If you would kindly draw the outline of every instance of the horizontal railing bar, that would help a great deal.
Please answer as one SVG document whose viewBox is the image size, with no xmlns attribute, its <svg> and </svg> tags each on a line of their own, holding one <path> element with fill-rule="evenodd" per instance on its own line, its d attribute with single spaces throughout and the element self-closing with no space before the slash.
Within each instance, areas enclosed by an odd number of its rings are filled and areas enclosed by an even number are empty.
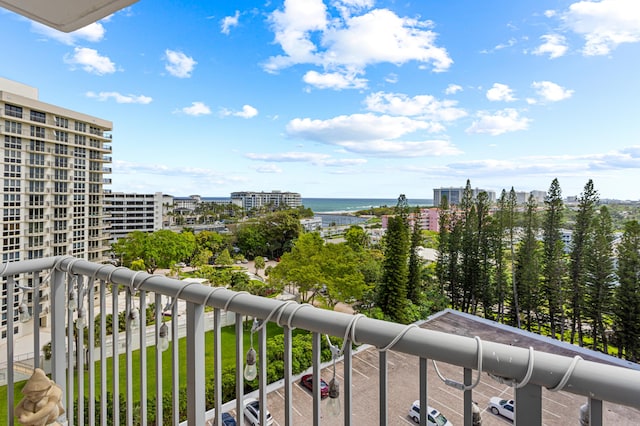
<svg viewBox="0 0 640 426">
<path fill-rule="evenodd" d="M 128 287 L 133 286 L 173 297 L 179 294 L 180 298 L 196 304 L 203 304 L 208 297 L 208 305 L 218 309 L 226 307 L 231 311 L 264 319 L 274 312 L 282 315 L 271 315 L 272 322 L 280 316 L 280 323 L 322 334 L 341 337 L 353 326 L 355 333 L 352 337 L 359 343 L 369 344 L 380 348 L 385 347 L 398 336 L 403 334 L 392 347 L 396 351 L 472 369 L 477 369 L 478 342 L 474 339 L 415 327 L 405 331 L 406 326 L 364 317 L 358 318 L 355 323 L 353 315 L 316 308 L 299 309 L 282 301 L 244 294 L 225 289 L 216 289 L 213 295 L 211 287 L 187 284 L 179 287 L 174 279 L 116 267 L 112 265 L 97 265 L 87 261 L 67 257 L 47 262 L 32 262 L 32 266 L 50 265 L 59 260 L 59 268 L 66 271 L 71 264 L 74 273 L 94 276 Z M 553 389 L 560 383 L 570 367 L 575 364 L 564 390 L 589 397 L 640 408 L 640 371 L 584 360 L 574 363 L 571 357 L 535 351 L 533 371 L 529 383 Z M 482 341 L 482 359 L 483 371 L 498 376 L 520 380 L 526 375 L 529 361 L 529 350 L 522 348 L 486 341 Z"/>
</svg>

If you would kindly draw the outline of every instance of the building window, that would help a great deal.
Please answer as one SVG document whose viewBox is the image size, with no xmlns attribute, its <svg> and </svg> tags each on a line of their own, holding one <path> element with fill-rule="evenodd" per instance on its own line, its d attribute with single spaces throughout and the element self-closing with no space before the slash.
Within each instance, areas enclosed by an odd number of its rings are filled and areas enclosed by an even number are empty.
<svg viewBox="0 0 640 426">
<path fill-rule="evenodd" d="M 64 128 L 68 128 L 68 119 L 62 117 L 56 116 L 54 118 L 54 122 L 56 126 Z"/>
<path fill-rule="evenodd" d="M 4 143 L 5 148 L 8 148 L 21 149 L 22 145 L 21 144 L 21 138 L 19 137 L 5 135 L 5 145 Z"/>
<path fill-rule="evenodd" d="M 44 187 L 44 182 L 42 181 L 29 181 L 29 191 L 34 193 L 45 192 Z"/>
<path fill-rule="evenodd" d="M 30 153 L 29 158 L 29 164 L 32 165 L 37 165 L 44 166 L 45 162 L 45 158 L 44 154 Z"/>
<path fill-rule="evenodd" d="M 42 123 L 46 123 L 46 114 L 43 112 L 32 110 L 30 112 L 30 117 L 31 121 Z"/>
<path fill-rule="evenodd" d="M 44 179 L 44 168 L 36 167 L 30 167 L 29 170 L 29 178 L 34 179 Z"/>
<path fill-rule="evenodd" d="M 67 142 L 68 142 L 68 134 L 67 132 L 55 130 L 54 132 L 55 138 L 56 141 Z"/>
<path fill-rule="evenodd" d="M 68 147 L 65 145 L 55 144 L 55 154 L 62 155 L 68 155 Z"/>
<path fill-rule="evenodd" d="M 45 138 L 45 127 L 35 126 L 31 125 L 30 128 L 31 134 L 30 132 L 31 137 L 44 138 Z"/>
<path fill-rule="evenodd" d="M 86 136 L 82 135 L 76 135 L 78 134 L 74 135 L 75 143 L 79 145 L 86 145 Z"/>
<path fill-rule="evenodd" d="M 13 133 L 20 134 L 22 133 L 22 125 L 21 123 L 5 120 L 5 131 L 9 133 Z"/>
<path fill-rule="evenodd" d="M 16 106 L 9 104 L 5 104 L 5 115 L 18 118 L 22 118 L 22 107 Z"/>
<path fill-rule="evenodd" d="M 5 164 L 4 167 L 4 177 L 7 178 L 17 178 L 21 177 L 21 166 L 16 164 Z"/>
<path fill-rule="evenodd" d="M 34 151 L 43 152 L 45 151 L 45 143 L 42 141 L 34 140 L 30 140 L 30 150 Z"/>
</svg>

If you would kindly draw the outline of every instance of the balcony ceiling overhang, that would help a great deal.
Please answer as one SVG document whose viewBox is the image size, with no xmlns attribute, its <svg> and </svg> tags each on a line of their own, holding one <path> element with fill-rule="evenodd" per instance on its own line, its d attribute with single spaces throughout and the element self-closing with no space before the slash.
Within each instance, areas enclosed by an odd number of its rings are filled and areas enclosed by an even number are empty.
<svg viewBox="0 0 640 426">
<path fill-rule="evenodd" d="M 0 6 L 60 31 L 67 32 L 71 32 L 86 26 L 136 2 L 138 0 L 0 0 Z"/>
</svg>

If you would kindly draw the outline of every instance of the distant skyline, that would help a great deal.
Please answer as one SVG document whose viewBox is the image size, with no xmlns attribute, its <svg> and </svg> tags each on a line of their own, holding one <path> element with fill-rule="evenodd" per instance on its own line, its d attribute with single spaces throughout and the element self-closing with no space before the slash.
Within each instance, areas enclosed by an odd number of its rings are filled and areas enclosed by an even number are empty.
<svg viewBox="0 0 640 426">
<path fill-rule="evenodd" d="M 494 0 L 472 2 L 459 0 L 406 2 L 363 0 L 306 0 L 184 3 L 161 0 L 141 0 L 130 7 L 71 34 L 60 33 L 0 8 L 0 36 L 4 40 L 0 76 L 38 88 L 41 101 L 113 121 L 112 191 L 222 197 L 235 191 L 292 191 L 308 198 L 396 198 L 401 193 L 412 199 L 433 198 L 433 187 L 463 187 L 469 178 L 473 187 L 491 190 L 546 191 L 556 176 L 564 197 L 578 195 L 590 178 L 603 199 L 640 200 L 640 184 L 640 2 L 633 0 L 507 2 Z"/>
</svg>

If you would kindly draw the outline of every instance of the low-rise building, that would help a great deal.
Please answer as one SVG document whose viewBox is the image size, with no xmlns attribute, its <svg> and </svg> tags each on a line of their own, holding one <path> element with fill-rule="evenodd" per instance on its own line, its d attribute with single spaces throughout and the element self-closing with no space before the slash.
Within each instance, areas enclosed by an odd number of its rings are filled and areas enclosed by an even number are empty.
<svg viewBox="0 0 640 426">
<path fill-rule="evenodd" d="M 299 193 L 275 191 L 267 192 L 257 192 L 243 191 L 241 192 L 235 192 L 231 193 L 231 201 L 237 201 L 246 210 L 256 209 L 265 206 L 281 207 L 286 206 L 293 208 L 302 207 L 301 195 Z"/>
<path fill-rule="evenodd" d="M 163 229 L 163 221 L 167 211 L 168 205 L 172 203 L 172 197 L 163 195 L 160 191 L 153 194 L 144 194 L 117 192 L 105 193 L 105 210 L 107 214 L 106 220 L 109 226 L 112 241 L 116 241 L 121 238 L 125 237 L 133 231 L 152 232 Z"/>
</svg>

